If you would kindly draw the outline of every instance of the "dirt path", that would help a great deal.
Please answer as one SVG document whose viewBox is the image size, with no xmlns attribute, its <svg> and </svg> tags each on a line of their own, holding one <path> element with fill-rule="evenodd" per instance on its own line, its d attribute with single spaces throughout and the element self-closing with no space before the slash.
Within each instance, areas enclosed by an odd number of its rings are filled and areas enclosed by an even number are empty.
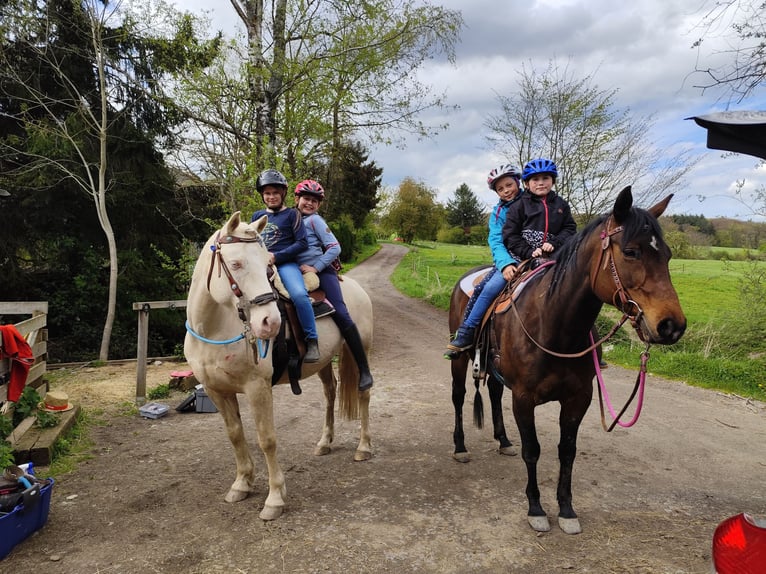
<svg viewBox="0 0 766 574">
<path fill-rule="evenodd" d="M 57 477 L 49 520 L 44 529 L 17 547 L 0 565 L 2 572 L 87 573 L 343 572 L 492 573 L 710 573 L 710 538 L 718 522 L 743 510 L 766 517 L 766 410 L 763 406 L 649 376 L 645 408 L 637 426 L 607 434 L 601 430 L 596 399 L 582 426 L 573 482 L 574 503 L 585 532 L 568 537 L 556 527 L 549 533 L 539 536 L 526 525 L 525 472 L 521 458 L 499 456 L 490 429 L 465 428 L 473 462 L 463 465 L 451 460 L 453 415 L 450 394 L 449 364 L 440 355 L 447 336 L 446 314 L 398 294 L 386 279 L 405 249 L 386 244 L 378 255 L 350 272 L 371 294 L 375 311 L 375 339 L 371 362 L 375 380 L 370 412 L 375 457 L 367 463 L 353 463 L 358 423 L 339 421 L 332 455 L 314 458 L 311 451 L 320 434 L 323 402 L 318 378 L 305 381 L 303 395 L 295 398 L 285 385 L 275 390 L 280 460 L 287 477 L 288 505 L 282 518 L 266 524 L 257 517 L 266 492 L 263 465 L 258 470 L 263 480 L 255 496 L 233 506 L 222 501 L 234 473 L 233 455 L 218 414 L 171 414 L 155 421 L 120 414 L 114 404 L 134 400 L 135 367 L 89 369 L 61 386 L 87 408 L 102 407 L 104 424 L 93 428 L 93 457 L 70 474 Z M 542 453 L 539 474 L 544 506 L 555 517 L 557 406 L 548 404 L 537 410 Z M 627 396 L 636 373 L 613 367 L 604 372 L 615 403 Z M 167 381 L 176 364 L 149 368 L 149 386 Z M 508 403 L 505 420 L 512 441 L 519 442 Z M 253 425 L 246 415 L 247 433 L 255 450 Z M 168 401 L 174 407 L 181 394 Z"/>
</svg>

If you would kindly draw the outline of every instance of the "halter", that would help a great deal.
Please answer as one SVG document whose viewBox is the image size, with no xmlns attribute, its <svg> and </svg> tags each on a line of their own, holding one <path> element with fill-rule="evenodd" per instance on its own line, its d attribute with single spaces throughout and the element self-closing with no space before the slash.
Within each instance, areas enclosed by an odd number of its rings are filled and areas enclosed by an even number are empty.
<svg viewBox="0 0 766 574">
<path fill-rule="evenodd" d="M 261 340 L 250 337 L 249 310 L 251 306 L 256 305 L 261 306 L 278 300 L 278 296 L 273 286 L 270 292 L 260 294 L 251 299 L 247 300 L 222 256 L 221 249 L 223 244 L 244 243 L 256 243 L 263 246 L 263 242 L 260 236 L 248 237 L 242 237 L 231 235 L 221 236 L 220 230 L 210 248 L 213 253 L 207 279 L 207 287 L 209 292 L 213 271 L 216 261 L 218 262 L 218 277 L 220 277 L 222 270 L 228 280 L 231 290 L 238 299 L 237 305 L 238 315 L 244 326 L 244 332 L 238 336 L 224 341 L 216 341 L 208 339 L 195 332 L 187 320 L 186 329 L 191 335 L 204 342 L 212 344 L 229 344 L 241 340 L 247 336 L 250 343 L 258 349 L 255 355 L 256 365 L 259 357 L 264 358 L 268 352 L 270 342 L 266 341 L 265 348 L 261 348 Z M 274 275 L 274 268 L 268 264 L 267 271 L 268 278 Z"/>
</svg>

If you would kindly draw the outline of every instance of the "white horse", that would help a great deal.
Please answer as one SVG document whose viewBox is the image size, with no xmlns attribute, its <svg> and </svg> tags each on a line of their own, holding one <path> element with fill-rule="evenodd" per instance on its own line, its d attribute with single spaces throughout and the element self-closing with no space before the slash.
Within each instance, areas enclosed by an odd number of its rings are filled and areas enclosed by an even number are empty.
<svg viewBox="0 0 766 574">
<path fill-rule="evenodd" d="M 260 518 L 273 521 L 283 513 L 286 493 L 285 478 L 277 459 L 272 390 L 272 341 L 280 329 L 281 321 L 270 276 L 269 255 L 259 235 L 268 221 L 265 216 L 250 225 L 241 221 L 237 211 L 208 241 L 196 264 L 187 301 L 187 330 L 184 353 L 195 375 L 222 415 L 236 458 L 236 478 L 225 497 L 228 502 L 242 501 L 254 490 L 255 466 L 244 436 L 237 395 L 242 392 L 247 398 L 254 414 L 259 445 L 265 455 L 269 479 L 269 491 Z M 339 410 L 344 418 L 361 420 L 360 438 L 354 460 L 368 460 L 372 454 L 369 432 L 369 410 L 370 390 L 358 392 L 358 369 L 351 353 L 331 317 L 317 320 L 321 358 L 319 362 L 303 365 L 301 379 L 318 373 L 323 385 L 326 404 L 324 429 L 313 453 L 320 455 L 329 453 L 334 434 L 334 406 L 336 395 L 336 381 L 332 366 L 332 358 L 340 352 L 339 374 L 340 384 Z M 372 336 L 372 305 L 366 292 L 352 279 L 344 277 L 341 284 L 347 306 L 356 323 L 365 347 L 369 349 Z M 278 383 L 288 383 L 287 372 Z"/>
</svg>

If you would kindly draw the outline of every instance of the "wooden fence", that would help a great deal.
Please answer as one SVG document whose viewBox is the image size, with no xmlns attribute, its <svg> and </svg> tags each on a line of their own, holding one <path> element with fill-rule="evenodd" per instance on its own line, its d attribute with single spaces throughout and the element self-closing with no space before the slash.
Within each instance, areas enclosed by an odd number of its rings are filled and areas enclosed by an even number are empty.
<svg viewBox="0 0 766 574">
<path fill-rule="evenodd" d="M 34 362 L 30 369 L 27 379 L 27 385 L 36 389 L 43 385 L 47 364 L 47 324 L 48 302 L 0 302 L 0 315 L 31 315 L 31 317 L 14 323 L 21 335 L 25 337 L 33 352 Z M 0 364 L 0 381 L 4 381 L 0 388 L 0 403 L 6 402 L 8 386 L 7 380 L 10 374 L 11 365 L 9 359 L 1 359 Z M 0 339 L 0 347 L 3 343 Z"/>
</svg>

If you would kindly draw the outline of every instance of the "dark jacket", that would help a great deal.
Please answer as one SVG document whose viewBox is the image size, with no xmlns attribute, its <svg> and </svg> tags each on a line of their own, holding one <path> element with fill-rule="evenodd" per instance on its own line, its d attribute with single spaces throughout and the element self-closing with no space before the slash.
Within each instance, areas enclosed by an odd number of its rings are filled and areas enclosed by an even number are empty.
<svg viewBox="0 0 766 574">
<path fill-rule="evenodd" d="M 568 204 L 552 190 L 546 196 L 542 197 L 528 192 L 523 194 L 520 200 L 512 204 L 508 209 L 502 234 L 504 243 L 509 252 L 518 260 L 522 261 L 530 258 L 533 251 L 547 241 L 554 246 L 554 250 L 558 250 L 564 243 L 576 233 L 576 225 Z"/>
</svg>

